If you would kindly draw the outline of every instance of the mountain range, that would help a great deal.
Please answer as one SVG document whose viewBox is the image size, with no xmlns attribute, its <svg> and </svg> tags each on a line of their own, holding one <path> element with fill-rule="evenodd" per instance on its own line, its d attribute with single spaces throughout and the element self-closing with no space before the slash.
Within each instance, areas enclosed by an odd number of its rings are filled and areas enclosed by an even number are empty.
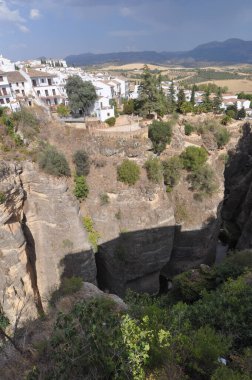
<svg viewBox="0 0 252 380">
<path fill-rule="evenodd" d="M 252 63 L 252 41 L 246 41 L 235 38 L 234 38 L 221 42 L 216 41 L 200 45 L 189 51 L 167 52 L 144 51 L 140 52 L 122 52 L 97 54 L 87 53 L 76 55 L 70 55 L 65 58 L 68 65 L 82 66 L 93 65 L 99 65 L 109 63 L 118 64 L 125 64 L 138 62 L 141 63 L 166 64 L 177 64 L 194 66 L 200 63 L 236 64 L 241 63 Z"/>
</svg>

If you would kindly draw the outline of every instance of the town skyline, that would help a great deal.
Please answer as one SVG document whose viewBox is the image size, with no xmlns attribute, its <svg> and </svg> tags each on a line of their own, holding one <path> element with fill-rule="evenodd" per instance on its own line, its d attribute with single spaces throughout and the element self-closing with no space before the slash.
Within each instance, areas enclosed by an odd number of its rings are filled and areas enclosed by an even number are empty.
<svg viewBox="0 0 252 380">
<path fill-rule="evenodd" d="M 223 40 L 234 37 L 247 40 L 251 40 L 250 22 L 252 11 L 252 3 L 246 0 L 238 4 L 233 0 L 228 2 L 214 0 L 210 3 L 205 1 L 193 0 L 189 3 L 183 0 L 176 1 L 155 0 L 138 1 L 132 0 L 123 1 L 107 0 L 82 1 L 78 0 L 73 1 L 65 0 L 59 4 L 55 1 L 50 2 L 46 0 L 42 2 L 35 0 L 26 1 L 22 0 L 0 0 L 0 16 L 1 53 L 13 60 L 35 58 L 42 56 L 63 58 L 68 55 L 88 52 L 95 53 L 103 53 L 123 51 L 142 51 L 146 50 L 167 51 L 189 50 L 202 43 L 217 40 Z"/>
</svg>

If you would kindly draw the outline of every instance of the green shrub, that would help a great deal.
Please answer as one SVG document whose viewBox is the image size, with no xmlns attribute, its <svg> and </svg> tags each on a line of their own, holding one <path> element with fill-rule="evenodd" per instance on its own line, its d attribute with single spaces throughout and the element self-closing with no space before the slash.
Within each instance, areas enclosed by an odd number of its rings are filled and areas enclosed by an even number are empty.
<svg viewBox="0 0 252 380">
<path fill-rule="evenodd" d="M 228 109 L 226 112 L 226 115 L 232 119 L 236 119 L 236 117 L 237 111 L 236 111 L 232 109 Z"/>
<path fill-rule="evenodd" d="M 133 114 L 134 112 L 134 101 L 133 99 L 129 99 L 129 100 L 124 101 L 123 106 L 123 114 Z"/>
<path fill-rule="evenodd" d="M 70 114 L 70 110 L 69 107 L 62 104 L 60 104 L 57 108 L 57 112 L 60 117 L 66 117 Z"/>
<path fill-rule="evenodd" d="M 229 124 L 232 118 L 228 115 L 227 114 L 223 116 L 221 120 L 221 124 L 226 126 L 227 125 Z"/>
<path fill-rule="evenodd" d="M 18 126 L 18 130 L 20 130 L 25 139 L 33 140 L 38 134 L 40 129 L 39 126 L 39 120 L 32 110 L 26 108 L 22 108 L 20 111 L 16 112 L 13 114 L 13 118 L 17 125 Z"/>
<path fill-rule="evenodd" d="M 211 378 L 211 380 L 251 380 L 251 378 L 249 375 L 240 373 L 241 372 L 234 371 L 230 368 L 229 368 L 224 365 L 223 365 L 216 369 Z"/>
<path fill-rule="evenodd" d="M 207 160 L 208 156 L 207 151 L 203 148 L 201 147 L 189 146 L 182 152 L 180 156 L 182 161 L 183 167 L 188 170 L 197 170 L 197 169 L 205 164 Z"/>
<path fill-rule="evenodd" d="M 149 125 L 148 134 L 149 139 L 152 141 L 153 147 L 154 152 L 158 154 L 165 150 L 167 144 L 170 144 L 172 135 L 172 126 L 171 122 L 170 122 L 153 121 L 151 125 Z"/>
<path fill-rule="evenodd" d="M 162 162 L 163 168 L 164 182 L 167 187 L 167 190 L 170 191 L 179 181 L 181 175 L 182 165 L 181 159 L 177 156 L 174 156 Z"/>
<path fill-rule="evenodd" d="M 100 236 L 99 232 L 95 230 L 93 221 L 91 217 L 89 216 L 87 216 L 83 218 L 83 224 L 88 234 L 88 237 L 89 241 L 93 248 L 95 254 L 97 252 L 98 248 L 98 241 L 101 236 Z"/>
<path fill-rule="evenodd" d="M 218 148 L 222 148 L 224 146 L 229 142 L 230 138 L 230 133 L 226 128 L 222 127 L 223 128 L 219 128 L 215 133 L 215 136 L 218 147 Z"/>
<path fill-rule="evenodd" d="M 83 283 L 83 279 L 80 277 L 74 277 L 74 276 L 70 278 L 63 278 L 60 290 L 63 295 L 70 295 L 76 292 L 81 289 Z"/>
<path fill-rule="evenodd" d="M 126 158 L 118 168 L 117 171 L 117 176 L 118 180 L 127 184 L 131 186 L 133 185 L 139 180 L 140 176 L 140 169 L 138 165 L 134 162 L 127 159 Z"/>
<path fill-rule="evenodd" d="M 105 121 L 105 123 L 106 123 L 111 127 L 115 125 L 116 119 L 115 117 L 109 117 L 111 118 L 107 118 Z"/>
<path fill-rule="evenodd" d="M 78 199 L 82 200 L 87 198 L 89 192 L 89 188 L 87 182 L 86 183 L 86 178 L 83 176 L 75 176 L 75 183 L 74 194 Z"/>
<path fill-rule="evenodd" d="M 102 206 L 108 204 L 109 202 L 109 197 L 107 193 L 101 193 L 100 196 L 100 201 Z"/>
<path fill-rule="evenodd" d="M 194 127 L 190 124 L 186 123 L 188 124 L 185 124 L 184 128 L 185 132 L 185 135 L 189 136 L 190 135 L 191 135 L 194 130 Z"/>
<path fill-rule="evenodd" d="M 47 145 L 38 156 L 38 163 L 40 168 L 47 173 L 51 175 L 58 176 L 70 176 L 71 174 L 69 166 L 67 161 L 65 157 L 62 153 L 58 152 L 56 148 L 53 146 Z"/>
<path fill-rule="evenodd" d="M 191 185 L 192 189 L 192 190 L 200 192 L 203 195 L 212 195 L 217 189 L 216 181 L 214 172 L 212 168 L 207 164 L 205 165 L 200 167 L 195 170 L 187 176 L 187 178 Z"/>
<path fill-rule="evenodd" d="M 86 176 L 89 174 L 90 168 L 90 163 L 88 154 L 83 150 L 79 150 L 75 152 L 73 156 L 73 161 L 75 165 L 76 169 L 76 174 L 79 176 Z"/>
<path fill-rule="evenodd" d="M 162 181 L 163 177 L 163 168 L 162 164 L 159 159 L 155 157 L 156 158 L 150 158 L 145 162 L 144 166 L 147 172 L 147 176 L 150 181 L 155 183 L 159 183 Z"/>
<path fill-rule="evenodd" d="M 6 199 L 6 195 L 2 192 L 0 192 L 0 204 L 3 204 L 4 203 Z"/>
</svg>

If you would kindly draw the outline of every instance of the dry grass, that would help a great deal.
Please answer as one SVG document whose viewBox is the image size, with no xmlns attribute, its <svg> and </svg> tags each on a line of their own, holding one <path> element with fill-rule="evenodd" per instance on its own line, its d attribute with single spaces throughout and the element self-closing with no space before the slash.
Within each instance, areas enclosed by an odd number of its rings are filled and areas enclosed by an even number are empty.
<svg viewBox="0 0 252 380">
<path fill-rule="evenodd" d="M 242 92 L 248 93 L 252 93 L 252 81 L 247 79 L 233 79 L 229 80 L 219 80 L 204 82 L 198 84 L 214 83 L 218 86 L 222 87 L 227 86 L 228 88 L 228 92 L 234 94 L 238 93 L 244 91 Z"/>
<path fill-rule="evenodd" d="M 104 70 L 139 70 L 143 69 L 144 64 L 142 63 L 131 63 L 133 64 L 117 65 L 113 65 L 105 66 L 101 69 Z M 163 66 L 148 64 L 148 66 L 151 70 L 155 70 L 156 69 L 161 71 L 162 70 L 167 70 L 167 68 Z"/>
</svg>

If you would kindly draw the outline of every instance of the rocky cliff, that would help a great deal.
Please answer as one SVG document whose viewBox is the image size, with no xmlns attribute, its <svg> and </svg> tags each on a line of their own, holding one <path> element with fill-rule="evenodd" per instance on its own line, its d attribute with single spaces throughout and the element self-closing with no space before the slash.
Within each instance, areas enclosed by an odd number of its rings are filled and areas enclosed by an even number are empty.
<svg viewBox="0 0 252 380">
<path fill-rule="evenodd" d="M 251 233 L 252 229 L 252 134 L 251 125 L 247 123 L 243 127 L 243 133 L 235 150 L 231 151 L 228 164 L 225 171 L 225 198 L 222 211 L 223 224 L 224 230 L 227 235 L 228 241 L 233 248 L 243 249 L 252 247 L 252 237 Z"/>
</svg>

